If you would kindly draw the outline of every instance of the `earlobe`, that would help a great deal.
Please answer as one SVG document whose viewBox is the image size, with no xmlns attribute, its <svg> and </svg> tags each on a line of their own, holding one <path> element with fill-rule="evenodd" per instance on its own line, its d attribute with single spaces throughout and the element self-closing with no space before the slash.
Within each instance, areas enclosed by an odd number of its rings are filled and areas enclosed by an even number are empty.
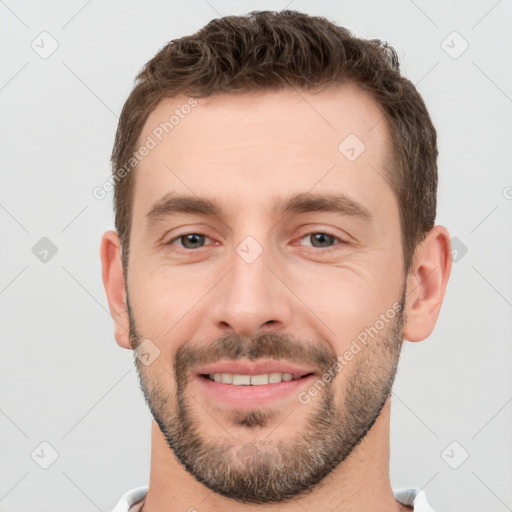
<svg viewBox="0 0 512 512">
<path fill-rule="evenodd" d="M 129 319 L 126 306 L 126 299 L 125 278 L 122 266 L 120 241 L 118 234 L 114 231 L 108 231 L 102 236 L 100 254 L 102 266 L 102 278 L 115 328 L 115 337 L 118 344 L 123 348 L 130 349 L 129 330 Z"/>
<path fill-rule="evenodd" d="M 413 265 L 407 278 L 406 308 L 406 320 L 404 325 L 403 334 L 404 339 L 410 341 L 421 341 L 428 337 L 433 331 L 439 315 L 451 269 L 451 251 L 450 236 L 446 228 L 442 226 L 436 226 L 428 232 L 424 241 L 419 244 L 416 251 Z"/>
</svg>

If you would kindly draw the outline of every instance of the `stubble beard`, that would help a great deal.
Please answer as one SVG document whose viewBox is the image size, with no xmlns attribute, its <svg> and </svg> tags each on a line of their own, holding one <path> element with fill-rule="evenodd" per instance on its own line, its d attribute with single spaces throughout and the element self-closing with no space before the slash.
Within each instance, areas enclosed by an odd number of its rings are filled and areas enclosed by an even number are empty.
<svg viewBox="0 0 512 512">
<path fill-rule="evenodd" d="M 264 407 L 246 411 L 234 410 L 229 414 L 227 430 L 244 428 L 243 439 L 250 433 L 255 433 L 247 442 L 239 442 L 239 436 L 226 434 L 223 440 L 215 439 L 205 431 L 211 418 L 187 392 L 189 368 L 198 362 L 213 362 L 222 358 L 235 359 L 246 357 L 250 359 L 267 358 L 313 361 L 323 374 L 337 362 L 336 355 L 328 349 L 326 343 L 299 343 L 288 336 L 275 333 L 265 334 L 254 339 L 248 339 L 231 336 L 224 337 L 205 347 L 182 346 L 176 353 L 172 372 L 166 372 L 169 379 L 157 381 L 152 374 L 136 357 L 134 359 L 145 400 L 168 445 L 177 459 L 194 478 L 216 493 L 242 503 L 265 504 L 288 502 L 309 492 L 346 459 L 374 425 L 391 393 L 403 341 L 404 307 L 405 292 L 403 292 L 400 309 L 380 335 L 368 342 L 347 366 L 308 404 L 309 409 L 303 428 L 286 436 L 287 442 L 272 440 L 272 432 L 279 430 L 279 423 L 284 421 L 288 415 L 274 408 Z M 134 317 L 128 308 L 130 319 L 130 338 L 134 349 L 145 338 L 137 330 Z M 334 391 L 343 377 L 343 407 L 337 405 Z M 174 379 L 175 394 L 170 389 L 170 379 Z M 227 424 L 223 416 L 217 422 Z M 306 407 L 297 400 L 297 407 Z M 267 438 L 263 435 L 264 429 L 268 430 Z"/>
</svg>

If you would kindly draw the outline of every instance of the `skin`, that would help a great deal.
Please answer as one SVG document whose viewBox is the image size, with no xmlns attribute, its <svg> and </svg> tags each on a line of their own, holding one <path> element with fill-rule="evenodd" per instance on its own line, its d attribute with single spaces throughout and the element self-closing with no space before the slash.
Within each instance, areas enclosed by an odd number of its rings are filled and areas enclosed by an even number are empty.
<svg viewBox="0 0 512 512">
<path fill-rule="evenodd" d="M 385 178 L 384 164 L 388 149 L 388 129 L 379 104 L 349 83 L 317 93 L 286 91 L 215 96 L 198 100 L 198 105 L 139 163 L 135 189 L 128 275 L 123 275 L 118 235 L 113 231 L 105 232 L 101 246 L 103 280 L 115 326 L 115 338 L 120 347 L 131 349 L 126 288 L 138 331 L 156 345 L 161 353 L 152 365 L 143 368 L 145 377 L 164 384 L 170 398 L 176 394 L 176 384 L 170 376 L 175 355 L 184 344 L 202 347 L 224 335 L 254 337 L 263 333 L 287 334 L 297 339 L 318 340 L 331 352 L 343 356 L 356 336 L 370 326 L 399 299 L 406 285 L 404 339 L 415 343 L 428 337 L 435 327 L 451 270 L 449 232 L 442 226 L 434 226 L 417 249 L 410 273 L 404 277 L 398 202 Z M 389 434 L 390 402 L 389 398 L 371 429 L 352 453 L 310 492 L 287 504 L 243 504 L 214 493 L 189 474 L 176 458 L 156 422 L 152 423 L 151 476 L 144 511 L 157 512 L 167 510 L 230 511 L 391 511 L 410 510 L 394 500 L 389 475 Z M 230 412 L 209 402 L 199 388 L 190 383 L 190 406 L 201 422 L 203 435 L 213 442 L 231 432 L 240 448 L 260 437 L 283 443 L 304 430 L 306 419 L 319 401 L 304 405 L 293 399 L 282 400 L 273 422 L 257 431 L 233 423 Z M 270 197 L 305 192 L 342 192 L 368 209 L 374 218 L 370 223 L 326 211 L 274 216 L 268 207 Z M 190 213 L 167 217 L 150 229 L 145 216 L 155 202 L 170 191 L 212 199 L 224 207 L 220 218 Z M 162 101 L 150 115 L 139 139 L 142 142 L 188 98 L 178 97 Z M 337 377 L 332 387 L 336 404 L 342 414 L 348 375 L 365 356 L 363 351 Z M 352 163 L 337 149 L 341 141 L 352 132 L 366 145 L 363 153 Z M 248 265 L 235 249 L 249 235 L 264 249 L 260 256 Z M 200 250 L 183 248 L 179 240 L 170 245 L 165 244 L 186 232 L 208 235 Z M 331 247 L 314 247 L 308 234 L 327 232 L 337 237 Z"/>
</svg>

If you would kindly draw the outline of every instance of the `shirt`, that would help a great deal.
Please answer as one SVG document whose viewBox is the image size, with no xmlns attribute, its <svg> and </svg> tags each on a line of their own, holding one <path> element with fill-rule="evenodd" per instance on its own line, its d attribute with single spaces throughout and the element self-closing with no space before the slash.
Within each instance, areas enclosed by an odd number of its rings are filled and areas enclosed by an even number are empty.
<svg viewBox="0 0 512 512">
<path fill-rule="evenodd" d="M 398 501 L 404 505 L 413 506 L 414 512 L 434 512 L 427 500 L 424 492 L 417 489 L 399 489 L 393 491 L 396 499 Z M 142 506 L 143 500 L 147 494 L 148 486 L 144 487 L 140 487 L 129 491 L 123 495 L 115 507 L 111 512 L 138 512 Z"/>
</svg>

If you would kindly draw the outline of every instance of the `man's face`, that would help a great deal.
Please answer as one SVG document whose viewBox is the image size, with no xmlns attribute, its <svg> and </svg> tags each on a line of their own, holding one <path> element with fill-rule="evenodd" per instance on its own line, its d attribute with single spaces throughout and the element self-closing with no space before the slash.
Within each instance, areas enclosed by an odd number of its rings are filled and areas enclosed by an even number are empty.
<svg viewBox="0 0 512 512">
<path fill-rule="evenodd" d="M 342 463 L 375 422 L 390 393 L 402 342 L 404 282 L 398 203 L 384 176 L 388 137 L 382 111 L 374 101 L 350 85 L 316 94 L 289 91 L 219 96 L 201 99 L 160 142 L 154 131 L 187 101 L 185 97 L 163 100 L 148 119 L 139 140 L 142 145 L 149 136 L 158 143 L 140 163 L 136 179 L 127 284 L 133 347 L 145 341 L 151 364 L 136 360 L 143 390 L 154 417 L 176 457 L 194 477 L 215 492 L 246 503 L 279 502 L 309 490 Z M 177 196 L 189 196 L 189 201 L 176 200 Z"/>
</svg>

